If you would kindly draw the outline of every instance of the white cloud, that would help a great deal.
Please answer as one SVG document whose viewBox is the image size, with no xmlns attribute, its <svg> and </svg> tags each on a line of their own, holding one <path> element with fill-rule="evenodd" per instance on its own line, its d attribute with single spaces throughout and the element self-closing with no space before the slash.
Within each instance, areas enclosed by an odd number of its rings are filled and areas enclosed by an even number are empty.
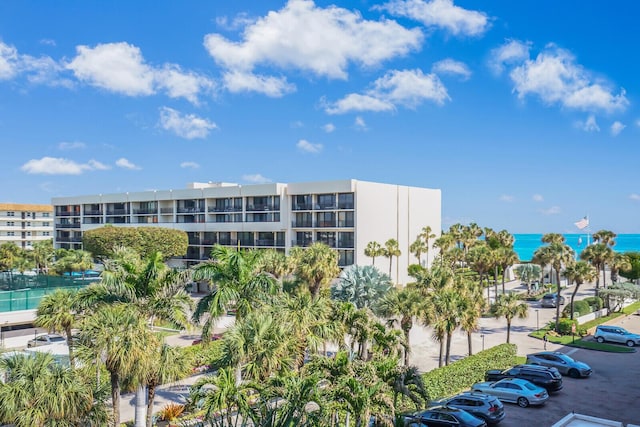
<svg viewBox="0 0 640 427">
<path fill-rule="evenodd" d="M 0 42 L 0 79 L 9 79 L 13 77 L 17 74 L 18 70 L 18 54 L 16 48 Z"/>
<path fill-rule="evenodd" d="M 73 60 L 66 64 L 66 68 L 72 70 L 76 78 L 89 84 L 110 91 L 130 96 L 149 96 L 163 89 L 171 98 L 184 98 L 193 103 L 197 103 L 197 96 L 202 91 L 208 91 L 214 88 L 214 83 L 209 79 L 191 72 L 185 72 L 176 64 L 165 64 L 159 68 L 146 64 L 142 54 L 139 48 L 126 42 L 114 43 L 99 44 L 93 48 L 81 45 L 76 47 L 77 55 Z"/>
<path fill-rule="evenodd" d="M 436 62 L 432 67 L 432 72 L 439 74 L 451 74 L 460 76 L 462 79 L 467 80 L 469 79 L 472 73 L 466 64 L 462 62 L 449 58 Z"/>
<path fill-rule="evenodd" d="M 183 114 L 178 111 L 168 107 L 162 107 L 160 110 L 160 125 L 163 129 L 174 132 L 177 135 L 185 139 L 206 138 L 211 130 L 217 128 L 216 124 L 205 119 L 191 114 Z"/>
<path fill-rule="evenodd" d="M 64 158 L 44 157 L 40 159 L 32 159 L 23 165 L 21 166 L 21 170 L 29 174 L 62 175 L 77 175 L 81 174 L 85 171 L 98 170 L 104 170 L 109 169 L 109 167 L 95 160 L 91 160 L 84 164 L 78 163 L 72 160 Z"/>
<path fill-rule="evenodd" d="M 629 195 L 629 199 L 636 201 L 640 201 L 640 194 L 634 193 L 633 193 Z"/>
<path fill-rule="evenodd" d="M 58 149 L 63 150 L 67 150 L 84 149 L 86 146 L 86 144 L 82 142 L 60 142 L 58 145 Z"/>
<path fill-rule="evenodd" d="M 244 27 L 241 41 L 231 41 L 219 34 L 209 34 L 205 36 L 204 44 L 209 53 L 219 65 L 232 72 L 249 73 L 258 65 L 270 65 L 284 70 L 295 69 L 311 72 L 316 75 L 336 79 L 347 79 L 347 67 L 352 63 L 367 67 L 376 66 L 389 59 L 406 54 L 419 48 L 423 39 L 421 29 L 408 29 L 391 20 L 372 21 L 363 19 L 359 13 L 335 6 L 325 8 L 317 7 L 312 0 L 290 0 L 281 10 L 271 12 Z"/>
<path fill-rule="evenodd" d="M 192 161 L 187 161 L 180 163 L 180 167 L 183 168 L 187 168 L 196 169 L 200 167 L 201 166 L 197 163 Z"/>
<path fill-rule="evenodd" d="M 598 132 L 601 130 L 600 129 L 593 114 L 592 114 L 588 116 L 588 117 L 585 122 L 579 121 L 575 124 L 579 128 L 587 132 Z"/>
<path fill-rule="evenodd" d="M 530 42 L 523 42 L 516 40 L 508 40 L 505 44 L 491 51 L 491 57 L 489 62 L 489 66 L 497 75 L 503 72 L 505 65 L 510 65 L 515 63 L 519 63 L 525 60 L 529 59 L 531 44 Z"/>
<path fill-rule="evenodd" d="M 129 159 L 123 158 L 121 158 L 116 161 L 116 165 L 121 168 L 132 170 L 138 170 L 142 168 L 138 166 L 128 160 Z"/>
<path fill-rule="evenodd" d="M 561 211 L 560 207 L 556 206 L 553 206 L 547 209 L 539 209 L 539 212 L 544 215 L 555 215 L 561 213 Z"/>
<path fill-rule="evenodd" d="M 331 123 L 328 123 L 323 126 L 323 130 L 327 133 L 331 133 L 335 131 L 336 130 L 336 126 L 335 125 Z"/>
<path fill-rule="evenodd" d="M 600 111 L 609 112 L 625 110 L 629 103 L 625 95 L 624 88 L 618 94 L 614 94 L 608 83 L 594 77 L 592 73 L 584 69 L 581 65 L 576 63 L 575 57 L 568 51 L 549 44 L 535 59 L 527 59 L 511 70 L 510 77 L 514 85 L 513 91 L 522 99 L 529 95 L 537 96 L 547 105 L 559 105 L 563 107 L 585 111 Z"/>
<path fill-rule="evenodd" d="M 515 197 L 511 195 L 503 194 L 499 197 L 500 202 L 501 201 L 506 202 L 513 202 L 515 199 Z"/>
<path fill-rule="evenodd" d="M 534 194 L 532 197 L 533 201 L 537 202 L 541 202 L 545 200 L 541 194 Z"/>
<path fill-rule="evenodd" d="M 6 80 L 14 78 L 24 74 L 29 82 L 36 84 L 45 84 L 53 86 L 66 86 L 68 87 L 72 85 L 70 81 L 59 77 L 59 73 L 64 69 L 51 58 L 47 56 L 35 57 L 29 55 L 19 54 L 16 48 L 0 41 L 0 80 Z"/>
<path fill-rule="evenodd" d="M 249 18 L 246 13 L 241 13 L 232 19 L 230 19 L 226 16 L 219 16 L 215 18 L 216 25 L 227 31 L 235 31 L 246 26 L 255 22 L 255 19 Z"/>
<path fill-rule="evenodd" d="M 51 39 L 42 39 L 38 42 L 40 42 L 40 44 L 50 46 L 56 46 L 56 44 L 55 40 Z"/>
<path fill-rule="evenodd" d="M 358 129 L 362 130 L 366 130 L 368 129 L 365 121 L 361 116 L 357 116 L 354 121 L 354 126 Z"/>
<path fill-rule="evenodd" d="M 281 97 L 288 93 L 295 92 L 295 86 L 287 82 L 285 77 L 278 77 L 258 75 L 253 73 L 236 70 L 224 73 L 223 78 L 224 85 L 226 89 L 233 93 L 242 92 L 254 92 L 261 93 L 267 96 L 275 98 Z"/>
<path fill-rule="evenodd" d="M 355 111 L 393 111 L 398 105 L 410 108 L 415 108 L 427 99 L 441 105 L 449 98 L 446 88 L 435 74 L 425 74 L 419 69 L 412 70 L 391 70 L 373 83 L 371 88 L 363 94 L 350 94 L 332 104 L 326 106 L 325 111 L 329 114 L 340 114 Z"/>
<path fill-rule="evenodd" d="M 619 121 L 616 121 L 611 125 L 610 130 L 612 136 L 616 136 L 619 135 L 626 126 L 627 125 L 625 125 Z"/>
<path fill-rule="evenodd" d="M 302 139 L 297 142 L 296 147 L 302 151 L 308 152 L 311 153 L 319 153 L 323 150 L 323 145 L 319 143 L 312 143 L 306 140 Z"/>
<path fill-rule="evenodd" d="M 476 36 L 481 35 L 489 28 L 489 19 L 485 13 L 466 9 L 454 5 L 452 0 L 393 0 L 377 8 L 387 10 L 392 14 L 398 16 L 407 17 L 417 21 L 428 27 L 437 27 L 442 28 L 454 35 Z"/>
<path fill-rule="evenodd" d="M 243 175 L 242 178 L 245 182 L 248 182 L 258 184 L 270 183 L 272 180 L 263 176 L 260 174 L 250 174 L 246 175 Z"/>
</svg>

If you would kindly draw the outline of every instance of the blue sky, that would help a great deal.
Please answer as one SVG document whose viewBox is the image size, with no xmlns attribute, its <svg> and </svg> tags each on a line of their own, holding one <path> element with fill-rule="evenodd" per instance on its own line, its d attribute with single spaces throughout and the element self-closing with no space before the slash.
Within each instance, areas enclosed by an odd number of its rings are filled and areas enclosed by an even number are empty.
<svg viewBox="0 0 640 427">
<path fill-rule="evenodd" d="M 56 2 L 11 0 L 0 2 L 0 143 L 3 149 L 0 173 L 0 202 L 49 203 L 51 197 L 60 196 L 180 188 L 193 181 L 256 182 L 299 182 L 350 178 L 442 189 L 444 226 L 469 222 L 513 232 L 577 232 L 572 223 L 589 214 L 592 229 L 606 228 L 619 233 L 639 233 L 640 185 L 638 162 L 640 127 L 640 65 L 636 53 L 640 37 L 635 25 L 640 12 L 639 2 L 458 0 L 316 1 L 136 1 L 132 2 L 74 1 Z"/>
</svg>

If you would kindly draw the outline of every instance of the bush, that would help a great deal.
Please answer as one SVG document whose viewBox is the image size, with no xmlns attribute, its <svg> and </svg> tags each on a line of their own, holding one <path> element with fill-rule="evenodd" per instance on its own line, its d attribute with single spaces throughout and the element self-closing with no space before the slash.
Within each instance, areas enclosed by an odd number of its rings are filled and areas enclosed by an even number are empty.
<svg viewBox="0 0 640 427">
<path fill-rule="evenodd" d="M 222 340 L 218 340 L 211 342 L 205 346 L 198 344 L 183 348 L 182 351 L 186 354 L 189 359 L 191 366 L 193 372 L 201 371 L 201 368 L 213 366 L 220 358 L 222 354 Z"/>
<path fill-rule="evenodd" d="M 583 300 L 574 301 L 573 308 L 573 312 L 578 314 L 580 316 L 588 314 L 593 311 L 591 307 L 588 303 Z M 563 317 L 570 317 L 571 313 L 571 304 L 567 304 L 563 310 Z"/>
<path fill-rule="evenodd" d="M 516 355 L 517 347 L 513 344 L 502 344 L 457 361 L 447 366 L 433 370 L 423 375 L 423 380 L 430 398 L 434 399 L 449 396 L 468 389 L 475 383 L 480 381 L 484 381 L 485 372 L 490 369 L 505 369 L 517 364 Z"/>
<path fill-rule="evenodd" d="M 578 323 L 577 325 L 577 320 L 573 320 L 566 318 L 560 318 L 558 324 L 558 332 L 562 335 L 570 335 L 572 332 L 572 326 L 575 325 L 577 329 Z"/>
<path fill-rule="evenodd" d="M 603 304 L 603 299 L 597 296 L 593 296 L 595 297 L 590 297 L 586 298 L 582 301 L 586 302 L 591 308 L 591 311 L 597 311 L 602 309 L 604 305 Z"/>
<path fill-rule="evenodd" d="M 123 246 L 128 247 L 140 254 L 143 259 L 147 257 L 152 253 L 158 251 L 166 258 L 186 255 L 188 245 L 188 237 L 186 232 L 162 227 L 118 227 L 109 224 L 83 233 L 83 243 L 84 249 L 90 252 L 97 258 L 112 257 L 116 247 Z"/>
</svg>

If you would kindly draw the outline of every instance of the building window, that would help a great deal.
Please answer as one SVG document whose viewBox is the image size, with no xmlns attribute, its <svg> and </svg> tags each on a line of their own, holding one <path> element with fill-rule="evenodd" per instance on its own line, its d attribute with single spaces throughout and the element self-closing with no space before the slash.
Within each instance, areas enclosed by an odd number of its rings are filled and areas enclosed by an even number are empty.
<svg viewBox="0 0 640 427">
<path fill-rule="evenodd" d="M 48 231 L 46 231 L 41 234 L 44 236 L 50 236 L 50 232 Z"/>
<path fill-rule="evenodd" d="M 311 232 L 297 232 L 296 235 L 296 240 L 293 241 L 293 246 L 299 246 L 303 247 L 310 246 L 313 242 L 313 233 Z"/>
<path fill-rule="evenodd" d="M 335 194 L 321 194 L 317 195 L 317 204 L 318 204 L 317 208 L 320 209 L 335 209 Z"/>
<path fill-rule="evenodd" d="M 6 225 L 11 227 L 14 226 L 15 226 L 15 222 L 11 221 L 10 221 L 6 223 Z"/>
<path fill-rule="evenodd" d="M 312 208 L 312 196 L 310 195 L 295 195 L 297 196 L 292 196 L 292 200 L 293 210 L 311 210 Z"/>
<path fill-rule="evenodd" d="M 42 217 L 48 217 L 46 218 L 50 217 L 50 213 L 48 212 L 44 212 L 42 215 Z"/>
<path fill-rule="evenodd" d="M 343 267 L 351 265 L 354 263 L 354 251 L 344 250 L 338 250 L 338 266 Z"/>
<path fill-rule="evenodd" d="M 354 233 L 352 232 L 339 232 L 338 235 L 338 247 L 341 248 L 354 248 Z"/>
<path fill-rule="evenodd" d="M 41 224 L 45 227 L 49 227 L 50 226 L 50 222 L 44 222 Z"/>
<path fill-rule="evenodd" d="M 316 226 L 319 227 L 335 227 L 336 225 L 336 218 L 335 213 L 331 212 L 322 212 L 317 214 L 317 219 Z"/>
<path fill-rule="evenodd" d="M 354 209 L 354 193 L 342 193 L 338 194 L 338 208 L 341 209 Z"/>
<path fill-rule="evenodd" d="M 318 232 L 317 235 L 317 241 L 325 244 L 329 246 L 330 247 L 335 248 L 336 246 L 335 232 Z"/>
<path fill-rule="evenodd" d="M 15 215 L 15 213 L 13 212 L 7 212 L 7 216 L 10 217 L 16 216 Z"/>
<path fill-rule="evenodd" d="M 338 227 L 354 227 L 354 212 L 339 212 L 338 215 Z"/>
<path fill-rule="evenodd" d="M 11 231 L 9 231 L 8 233 L 7 231 L 7 236 L 15 236 L 15 232 Z"/>
<path fill-rule="evenodd" d="M 31 226 L 31 222 L 27 222 L 26 225 L 26 226 L 30 227 Z"/>
</svg>

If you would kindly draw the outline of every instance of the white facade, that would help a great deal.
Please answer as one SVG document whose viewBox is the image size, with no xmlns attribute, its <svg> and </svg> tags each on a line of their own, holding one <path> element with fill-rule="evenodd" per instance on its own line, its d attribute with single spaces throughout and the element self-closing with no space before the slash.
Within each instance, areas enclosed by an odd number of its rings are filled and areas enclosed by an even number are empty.
<svg viewBox="0 0 640 427">
<path fill-rule="evenodd" d="M 23 204 L 12 203 L 0 203 L 0 244 L 10 242 L 24 249 L 30 249 L 35 242 L 52 239 L 54 234 L 54 228 L 53 207 L 49 205 Z"/>
<path fill-rule="evenodd" d="M 441 229 L 441 190 L 350 180 L 303 183 L 244 185 L 221 183 L 190 183 L 186 189 L 53 198 L 52 202 L 55 210 L 55 247 L 81 248 L 82 232 L 109 224 L 116 226 L 160 226 L 186 231 L 189 237 L 189 249 L 185 259 L 190 264 L 207 258 L 212 246 L 217 244 L 247 248 L 273 248 L 287 252 L 293 246 L 307 246 L 314 242 L 322 241 L 338 251 L 340 265 L 369 265 L 373 260 L 363 254 L 368 242 L 376 241 L 383 245 L 389 238 L 398 240 L 402 256 L 393 259 L 391 277 L 398 283 L 406 283 L 409 278 L 406 273 L 408 265 L 418 261 L 409 251 L 409 246 L 425 226 L 430 226 L 437 235 Z M 389 271 L 389 259 L 379 257 L 375 262 L 384 273 Z"/>
</svg>

